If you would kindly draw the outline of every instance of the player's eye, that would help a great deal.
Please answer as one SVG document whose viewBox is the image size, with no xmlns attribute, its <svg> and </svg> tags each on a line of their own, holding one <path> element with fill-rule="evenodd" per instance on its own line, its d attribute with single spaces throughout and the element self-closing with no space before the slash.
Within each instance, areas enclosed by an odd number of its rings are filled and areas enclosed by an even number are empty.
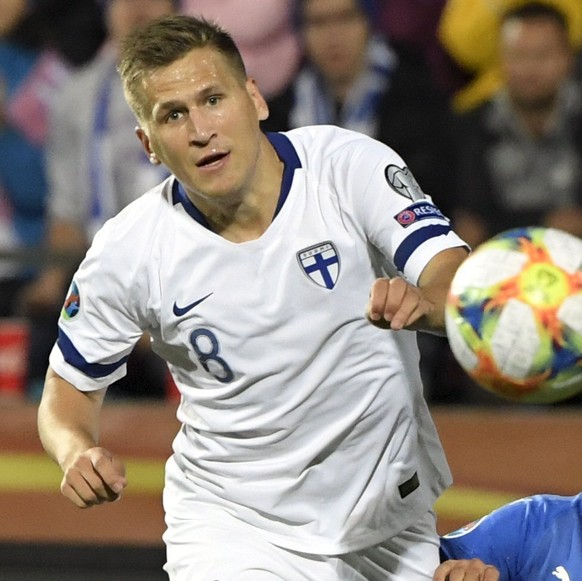
<svg viewBox="0 0 582 581">
<path fill-rule="evenodd" d="M 220 103 L 221 97 L 218 95 L 213 95 L 209 97 L 207 101 L 209 105 L 214 106 L 218 105 L 219 101 Z"/>
<path fill-rule="evenodd" d="M 182 118 L 183 117 L 183 113 L 182 112 L 177 110 L 172 110 L 174 111 L 170 111 L 166 117 L 166 121 L 169 122 L 173 122 L 178 120 Z"/>
</svg>

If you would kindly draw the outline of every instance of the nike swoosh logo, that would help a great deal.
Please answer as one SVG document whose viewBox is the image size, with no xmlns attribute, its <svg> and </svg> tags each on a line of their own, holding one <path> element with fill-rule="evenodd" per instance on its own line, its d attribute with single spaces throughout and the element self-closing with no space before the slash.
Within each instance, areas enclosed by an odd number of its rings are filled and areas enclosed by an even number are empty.
<svg viewBox="0 0 582 581">
<path fill-rule="evenodd" d="M 212 292 L 207 295 L 183 307 L 179 307 L 174 301 L 173 308 L 173 312 L 175 316 L 180 317 L 187 313 L 195 307 L 211 296 L 214 293 Z"/>
</svg>

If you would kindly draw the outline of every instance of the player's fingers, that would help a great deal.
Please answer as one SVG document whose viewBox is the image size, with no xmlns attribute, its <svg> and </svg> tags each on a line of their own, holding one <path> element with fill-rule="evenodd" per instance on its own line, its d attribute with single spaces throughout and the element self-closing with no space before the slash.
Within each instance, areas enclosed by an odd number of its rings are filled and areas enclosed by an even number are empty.
<svg viewBox="0 0 582 581">
<path fill-rule="evenodd" d="M 70 466 L 66 469 L 61 486 L 61 492 L 75 504 L 83 508 L 116 500 L 127 483 L 125 477 L 125 469 L 122 463 L 113 457 L 110 452 L 102 448 L 97 447 L 86 451 L 78 456 Z"/>
<path fill-rule="evenodd" d="M 465 576 L 458 578 L 463 581 L 498 581 L 499 577 L 499 573 L 496 568 L 491 565 L 488 565 L 479 559 L 474 558 L 467 561 L 467 572 Z M 453 578 L 451 581 L 455 581 Z"/>
<path fill-rule="evenodd" d="M 101 482 L 98 476 L 94 472 L 92 467 L 89 468 L 90 474 L 84 473 L 73 467 L 66 472 L 61 484 L 61 493 L 80 508 L 87 508 L 105 501 L 104 492 L 98 492 L 99 486 L 98 482 Z"/>
<path fill-rule="evenodd" d="M 383 320 L 385 308 L 386 299 L 388 295 L 389 285 L 389 279 L 376 279 L 371 287 L 368 305 L 367 314 L 370 321 L 375 322 L 379 322 Z"/>
<path fill-rule="evenodd" d="M 423 315 L 425 314 L 428 307 L 428 302 L 423 299 L 421 291 L 417 288 L 400 278 L 390 279 L 390 287 L 388 299 L 385 306 L 386 312 L 385 318 L 390 321 L 392 330 L 399 330 L 410 325 Z"/>
<path fill-rule="evenodd" d="M 500 579 L 500 573 L 498 569 L 492 566 L 487 566 L 487 567 L 482 578 L 483 581 L 499 581 Z"/>
<path fill-rule="evenodd" d="M 447 560 L 439 565 L 435 571 L 433 577 L 433 581 L 448 581 L 448 576 L 453 567 L 455 562 L 450 560 Z"/>
<path fill-rule="evenodd" d="M 421 290 L 402 279 L 397 277 L 390 279 L 379 279 L 374 282 L 370 294 L 367 317 L 375 325 L 382 328 L 390 328 L 394 330 L 399 330 L 412 325 L 435 307 L 430 302 L 424 299 Z"/>
<path fill-rule="evenodd" d="M 478 559 L 472 559 L 468 560 L 454 560 L 446 561 L 437 568 L 433 577 L 433 581 L 499 581 L 500 576 L 498 570 L 491 565 L 487 565 Z"/>
<path fill-rule="evenodd" d="M 94 448 L 89 451 L 89 456 L 94 469 L 100 480 L 100 482 L 96 484 L 99 495 L 107 500 L 115 500 L 127 485 L 127 481 L 125 475 L 125 468 L 122 462 L 116 458 L 107 450 L 103 448 Z"/>
<path fill-rule="evenodd" d="M 405 297 L 409 294 L 408 289 L 409 285 L 401 278 L 393 278 L 388 281 L 388 292 L 385 300 L 383 317 L 386 321 L 393 322 L 394 317 L 405 305 Z"/>
<path fill-rule="evenodd" d="M 107 501 L 107 493 L 104 488 L 102 481 L 89 461 L 85 460 L 84 465 L 77 463 L 69 468 L 65 473 L 61 486 L 61 492 L 75 504 L 83 509 Z"/>
<path fill-rule="evenodd" d="M 63 478 L 60 488 L 61 492 L 64 496 L 79 508 L 87 508 L 93 505 L 88 503 L 65 478 Z"/>
<path fill-rule="evenodd" d="M 378 279 L 373 283 L 370 295 L 368 307 L 368 319 L 377 326 L 383 328 L 391 328 L 394 316 L 403 308 L 403 304 L 408 291 L 408 283 L 401 278 L 397 278 L 389 279 L 385 278 L 383 279 Z M 415 306 L 406 304 L 405 308 L 407 311 L 402 311 L 397 317 L 399 324 L 403 324 L 411 313 Z"/>
<path fill-rule="evenodd" d="M 409 312 L 413 304 L 412 302 L 409 309 L 407 305 L 393 317 L 392 326 L 393 330 L 399 330 L 405 328 L 414 330 L 415 329 L 414 325 L 417 321 L 431 312 L 435 308 L 433 303 L 422 298 L 420 298 L 417 303 L 410 313 Z"/>
</svg>

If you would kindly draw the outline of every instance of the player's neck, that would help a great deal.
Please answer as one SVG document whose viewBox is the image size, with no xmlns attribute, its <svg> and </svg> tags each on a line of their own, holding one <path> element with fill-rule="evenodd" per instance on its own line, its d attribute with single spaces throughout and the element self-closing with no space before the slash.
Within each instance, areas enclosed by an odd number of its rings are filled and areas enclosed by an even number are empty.
<svg viewBox="0 0 582 581">
<path fill-rule="evenodd" d="M 223 200 L 214 204 L 212 200 L 196 204 L 205 216 L 213 231 L 230 241 L 240 243 L 257 239 L 264 233 L 272 222 L 279 199 L 284 166 L 273 147 L 265 140 L 268 145 L 261 153 L 252 184 L 245 193 L 232 199 L 227 203 Z"/>
</svg>

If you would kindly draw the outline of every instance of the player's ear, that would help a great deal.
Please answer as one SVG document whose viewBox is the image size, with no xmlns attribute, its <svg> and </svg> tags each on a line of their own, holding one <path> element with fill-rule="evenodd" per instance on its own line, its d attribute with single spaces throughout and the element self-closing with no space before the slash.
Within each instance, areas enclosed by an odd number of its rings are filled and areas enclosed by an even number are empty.
<svg viewBox="0 0 582 581">
<path fill-rule="evenodd" d="M 269 113 L 268 106 L 257 85 L 255 80 L 252 78 L 248 78 L 246 84 L 247 90 L 254 104 L 257 114 L 259 121 L 267 120 Z"/>
<path fill-rule="evenodd" d="M 146 133 L 140 126 L 135 128 L 135 133 L 140 141 L 149 160 L 153 165 L 158 165 L 161 163 L 157 157 L 151 146 L 150 140 Z"/>
</svg>

